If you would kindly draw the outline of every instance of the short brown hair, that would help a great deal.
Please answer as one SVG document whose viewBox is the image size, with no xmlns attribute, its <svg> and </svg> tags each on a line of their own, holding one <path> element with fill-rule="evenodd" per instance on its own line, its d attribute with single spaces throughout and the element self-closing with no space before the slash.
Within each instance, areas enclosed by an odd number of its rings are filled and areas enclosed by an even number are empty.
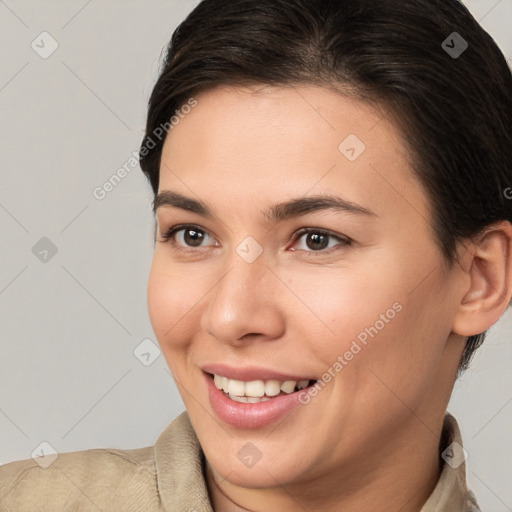
<svg viewBox="0 0 512 512">
<path fill-rule="evenodd" d="M 448 265 L 452 266 L 457 260 L 456 243 L 477 235 L 492 223 L 503 219 L 512 221 L 512 202 L 504 192 L 512 183 L 512 75 L 504 56 L 492 38 L 478 23 L 459 0 L 259 0 L 202 0 L 175 30 L 169 43 L 161 72 L 150 97 L 145 136 L 141 145 L 140 164 L 156 195 L 158 189 L 160 160 L 164 137 L 148 151 L 148 139 L 157 127 L 165 123 L 193 95 L 217 85 L 270 85 L 283 86 L 297 84 L 324 86 L 385 107 L 397 122 L 410 153 L 413 171 L 429 198 L 433 233 Z M 485 332 L 468 337 L 458 372 L 466 370 L 474 351 L 483 343 Z"/>
</svg>

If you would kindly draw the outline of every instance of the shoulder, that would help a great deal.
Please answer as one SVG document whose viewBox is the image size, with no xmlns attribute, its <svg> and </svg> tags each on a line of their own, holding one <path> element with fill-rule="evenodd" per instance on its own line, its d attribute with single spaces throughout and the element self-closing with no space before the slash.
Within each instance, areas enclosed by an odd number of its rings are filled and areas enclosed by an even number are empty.
<svg viewBox="0 0 512 512">
<path fill-rule="evenodd" d="M 20 512 L 37 510 L 41 512 L 52 510 L 79 510 L 84 512 L 99 509 L 105 512 L 117 510 L 123 510 L 151 512 L 160 510 L 154 453 L 153 446 L 131 450 L 109 449 L 93 449 L 58 454 L 55 461 L 45 457 L 16 461 L 0 466 L 0 511 L 5 512 L 15 511 Z"/>
</svg>

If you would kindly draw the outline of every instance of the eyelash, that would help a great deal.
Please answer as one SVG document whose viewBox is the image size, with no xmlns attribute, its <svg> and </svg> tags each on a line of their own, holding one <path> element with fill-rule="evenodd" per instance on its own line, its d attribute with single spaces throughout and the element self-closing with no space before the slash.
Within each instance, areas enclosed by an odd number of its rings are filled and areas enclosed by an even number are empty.
<svg viewBox="0 0 512 512">
<path fill-rule="evenodd" d="M 173 238 L 176 233 L 180 231 L 189 229 L 194 231 L 198 231 L 209 235 L 208 231 L 205 230 L 196 225 L 190 224 L 181 224 L 170 227 L 165 233 L 161 233 L 162 240 L 159 242 L 171 244 L 174 249 L 187 253 L 193 253 L 201 250 L 204 247 L 192 248 L 186 248 L 178 244 Z M 291 239 L 294 243 L 304 235 L 310 233 L 318 234 L 332 238 L 341 242 L 341 247 L 350 246 L 352 242 L 350 239 L 336 235 L 329 231 L 319 228 L 300 228 L 292 237 Z M 315 251 L 305 251 L 308 256 L 316 254 L 328 254 L 339 248 L 339 245 L 326 249 Z"/>
</svg>

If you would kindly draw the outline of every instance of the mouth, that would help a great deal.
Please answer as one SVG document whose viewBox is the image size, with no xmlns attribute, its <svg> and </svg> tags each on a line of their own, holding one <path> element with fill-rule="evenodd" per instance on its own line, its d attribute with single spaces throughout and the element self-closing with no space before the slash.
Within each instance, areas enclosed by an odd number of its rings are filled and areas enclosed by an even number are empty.
<svg viewBox="0 0 512 512">
<path fill-rule="evenodd" d="M 225 423 L 240 429 L 254 429 L 266 427 L 285 418 L 293 411 L 303 409 L 294 416 L 305 414 L 318 413 L 319 404 L 314 405 L 312 409 L 302 406 L 309 401 L 310 387 L 314 385 L 319 381 L 306 375 L 283 373 L 279 370 L 260 366 L 227 365 L 223 363 L 211 363 L 201 368 L 210 406 L 214 415 Z"/>
<path fill-rule="evenodd" d="M 289 380 L 282 380 L 270 379 L 266 380 L 260 379 L 245 381 L 233 379 L 218 374 L 205 372 L 208 377 L 213 381 L 216 388 L 223 393 L 224 396 L 235 402 L 254 404 L 271 400 L 284 395 L 290 395 L 314 385 L 318 381 L 313 379 Z"/>
</svg>

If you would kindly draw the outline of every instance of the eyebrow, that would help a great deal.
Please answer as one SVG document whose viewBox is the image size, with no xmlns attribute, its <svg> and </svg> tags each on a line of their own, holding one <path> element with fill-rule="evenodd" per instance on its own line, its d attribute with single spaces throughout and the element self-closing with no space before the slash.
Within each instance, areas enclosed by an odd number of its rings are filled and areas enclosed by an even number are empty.
<svg viewBox="0 0 512 512">
<path fill-rule="evenodd" d="M 271 221 L 282 221 L 290 218 L 302 216 L 316 211 L 329 210 L 341 211 L 369 216 L 378 217 L 376 213 L 360 205 L 337 196 L 326 194 L 313 195 L 295 198 L 285 202 L 277 203 L 271 206 L 263 215 Z M 157 194 L 153 202 L 153 213 L 156 214 L 157 209 L 163 207 L 173 207 L 203 216 L 210 219 L 214 218 L 213 210 L 203 201 L 190 198 L 169 190 L 165 190 Z"/>
</svg>

